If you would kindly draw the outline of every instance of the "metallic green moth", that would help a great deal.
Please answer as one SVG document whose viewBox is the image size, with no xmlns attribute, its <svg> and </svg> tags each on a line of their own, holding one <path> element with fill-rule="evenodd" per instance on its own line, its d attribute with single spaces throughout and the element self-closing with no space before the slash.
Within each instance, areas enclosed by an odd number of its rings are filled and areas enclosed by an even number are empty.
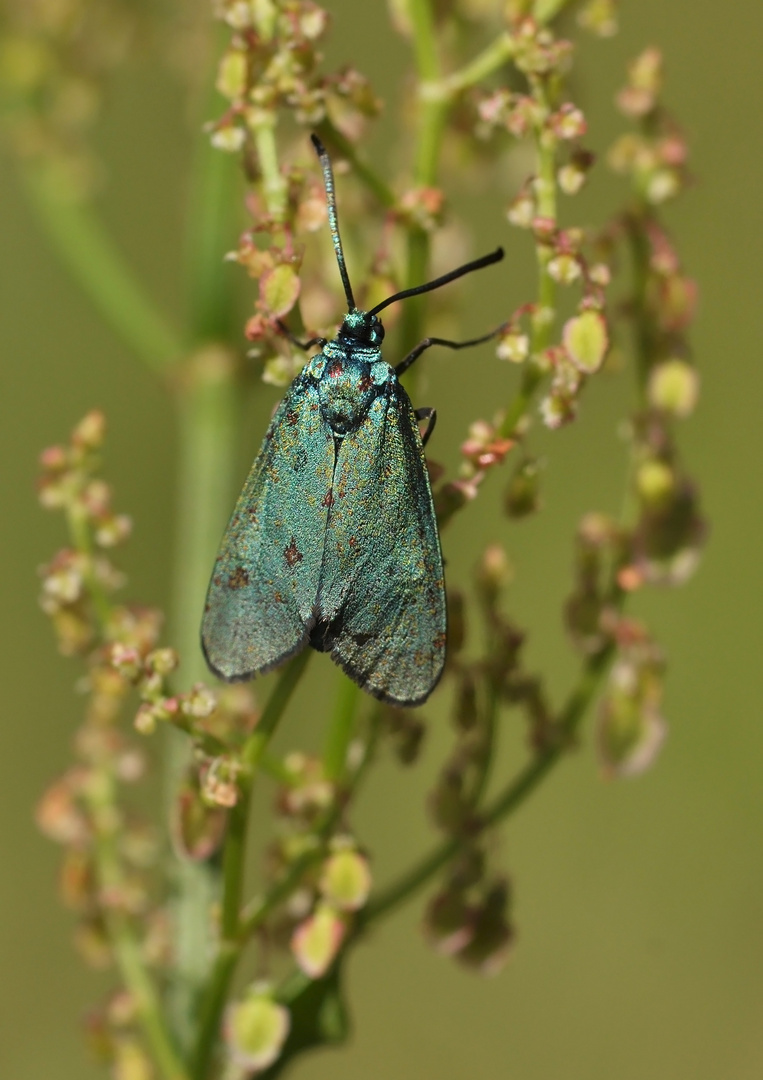
<svg viewBox="0 0 763 1080">
<path fill-rule="evenodd" d="M 360 687 L 378 699 L 398 705 L 418 705 L 428 697 L 443 672 L 447 634 L 445 588 L 440 543 L 418 418 L 398 377 L 431 343 L 456 348 L 488 339 L 459 343 L 427 338 L 395 369 L 381 358 L 384 329 L 377 313 L 394 300 L 430 289 L 503 257 L 501 249 L 426 285 L 394 295 L 369 312 L 355 307 L 339 238 L 331 165 L 318 139 L 313 138 L 324 172 L 332 236 L 349 308 L 336 338 L 322 344 L 293 382 L 274 415 L 224 535 L 209 586 L 202 625 L 202 647 L 211 670 L 225 681 L 243 680 L 272 669 L 308 645 L 328 654 Z"/>
</svg>

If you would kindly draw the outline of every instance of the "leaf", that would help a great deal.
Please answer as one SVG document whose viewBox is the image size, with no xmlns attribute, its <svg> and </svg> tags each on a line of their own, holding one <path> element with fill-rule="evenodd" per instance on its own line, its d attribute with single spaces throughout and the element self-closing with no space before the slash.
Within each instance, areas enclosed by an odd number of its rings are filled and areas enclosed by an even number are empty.
<svg viewBox="0 0 763 1080">
<path fill-rule="evenodd" d="M 292 309 L 300 293 L 300 281 L 293 267 L 285 263 L 281 263 L 263 274 L 260 280 L 260 301 L 270 315 L 274 317 L 283 317 Z"/>
</svg>

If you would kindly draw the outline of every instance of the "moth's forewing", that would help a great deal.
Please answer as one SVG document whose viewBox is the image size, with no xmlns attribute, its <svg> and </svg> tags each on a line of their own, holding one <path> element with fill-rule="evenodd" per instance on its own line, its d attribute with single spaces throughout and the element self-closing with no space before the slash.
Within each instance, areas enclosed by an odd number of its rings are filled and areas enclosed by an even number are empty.
<svg viewBox="0 0 763 1080">
<path fill-rule="evenodd" d="M 338 453 L 318 600 L 321 619 L 328 624 L 324 643 L 334 659 L 363 689 L 380 699 L 403 705 L 419 704 L 431 693 L 443 670 L 446 641 L 446 610 L 442 558 L 431 492 L 419 429 L 406 391 L 393 379 L 373 404 L 359 427 L 342 438 Z"/>
<path fill-rule="evenodd" d="M 274 416 L 226 530 L 209 587 L 202 627 L 202 644 L 210 667 L 222 678 L 229 681 L 244 679 L 273 667 L 306 645 L 320 578 L 334 458 L 333 436 L 321 415 L 315 382 L 304 374 L 295 380 Z"/>
</svg>

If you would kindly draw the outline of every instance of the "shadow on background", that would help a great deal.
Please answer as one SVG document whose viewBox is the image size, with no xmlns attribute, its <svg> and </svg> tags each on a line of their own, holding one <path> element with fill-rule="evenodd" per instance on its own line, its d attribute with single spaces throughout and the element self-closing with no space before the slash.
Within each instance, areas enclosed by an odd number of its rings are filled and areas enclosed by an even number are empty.
<svg viewBox="0 0 763 1080">
<path fill-rule="evenodd" d="M 666 100 L 687 131 L 698 185 L 666 214 L 689 272 L 700 282 L 700 314 L 692 336 L 703 381 L 702 407 L 681 433 L 687 464 L 700 481 L 712 530 L 703 565 L 688 587 L 674 593 L 653 592 L 640 608 L 668 652 L 668 742 L 654 770 L 636 782 L 602 783 L 588 738 L 506 829 L 502 856 L 515 882 L 520 936 L 514 959 L 499 978 L 482 981 L 428 951 L 419 936 L 420 900 L 382 926 L 355 958 L 349 971 L 356 1029 L 351 1048 L 305 1060 L 293 1074 L 310 1080 L 516 1077 L 521 1080 L 758 1080 L 763 1074 L 763 731 L 761 727 L 760 463 L 763 458 L 760 272 L 762 144 L 759 133 L 761 11 L 759 0 L 743 0 L 722 13 L 718 5 L 648 0 L 622 6 L 622 34 L 612 43 L 584 43 L 579 92 L 596 149 L 603 152 L 617 125 L 612 102 L 627 60 L 652 42 L 664 48 L 668 75 Z M 53 896 L 59 854 L 31 824 L 32 807 L 47 781 L 67 763 L 78 714 L 74 664 L 56 657 L 49 629 L 35 605 L 35 570 L 63 541 L 61 522 L 34 503 L 38 449 L 63 438 L 86 409 L 102 407 L 110 422 L 105 464 L 120 508 L 132 513 L 137 529 L 124 557 L 133 597 L 167 605 L 172 522 L 173 416 L 163 392 L 112 337 L 45 248 L 4 160 L 1 274 L 2 628 L 4 719 L 0 733 L 0 911 L 0 1075 L 8 1080 L 86 1080 L 100 1074 L 82 1049 L 77 1020 L 108 984 L 83 969 L 69 942 L 71 922 Z M 615 424 L 623 390 L 601 379 L 584 400 L 584 423 L 546 441 L 545 513 L 518 527 L 493 514 L 490 497 L 444 537 L 452 581 L 464 580 L 486 541 L 505 542 L 518 569 L 511 610 L 531 628 L 529 660 L 549 673 L 558 700 L 573 668 L 558 614 L 570 580 L 572 531 L 583 510 L 616 506 L 622 464 Z M 143 67 L 120 78 L 102 137 L 112 170 L 103 213 L 136 269 L 168 306 L 179 307 L 182 179 L 191 151 L 178 91 L 161 73 Z M 424 807 L 423 773 L 406 773 L 388 765 L 374 777 L 356 819 L 381 881 L 431 838 Z M 491 352 L 485 349 L 468 357 L 431 356 L 420 392 L 439 409 L 438 447 L 456 446 L 467 418 L 492 412 L 497 398 Z M 334 0 L 335 28 L 329 58 L 355 63 L 383 93 L 407 59 L 386 25 L 384 10 Z M 532 261 L 528 237 L 506 226 L 507 263 L 471 286 L 467 331 L 491 325 L 529 289 Z M 479 231 L 475 251 L 492 246 L 507 191 L 458 204 Z M 571 213 L 596 218 L 621 195 L 603 170 Z M 306 694 L 280 737 L 283 747 L 318 744 Z M 441 759 L 450 738 L 442 700 L 425 707 L 431 726 L 429 762 Z M 267 393 L 251 422 L 240 462 L 242 479 L 276 395 Z M 310 694 L 334 694 L 338 677 L 325 657 L 312 664 Z M 393 138 L 389 110 L 369 146 L 382 154 Z"/>
</svg>

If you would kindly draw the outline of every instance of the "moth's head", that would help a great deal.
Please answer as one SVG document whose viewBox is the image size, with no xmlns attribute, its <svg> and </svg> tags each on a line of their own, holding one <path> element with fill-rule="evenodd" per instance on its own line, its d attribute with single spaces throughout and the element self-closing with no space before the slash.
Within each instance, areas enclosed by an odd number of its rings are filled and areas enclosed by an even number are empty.
<svg viewBox="0 0 763 1080">
<path fill-rule="evenodd" d="M 346 316 L 340 330 L 340 335 L 349 337 L 358 343 L 370 345 L 380 345 L 384 338 L 384 328 L 377 315 L 353 308 Z"/>
</svg>

